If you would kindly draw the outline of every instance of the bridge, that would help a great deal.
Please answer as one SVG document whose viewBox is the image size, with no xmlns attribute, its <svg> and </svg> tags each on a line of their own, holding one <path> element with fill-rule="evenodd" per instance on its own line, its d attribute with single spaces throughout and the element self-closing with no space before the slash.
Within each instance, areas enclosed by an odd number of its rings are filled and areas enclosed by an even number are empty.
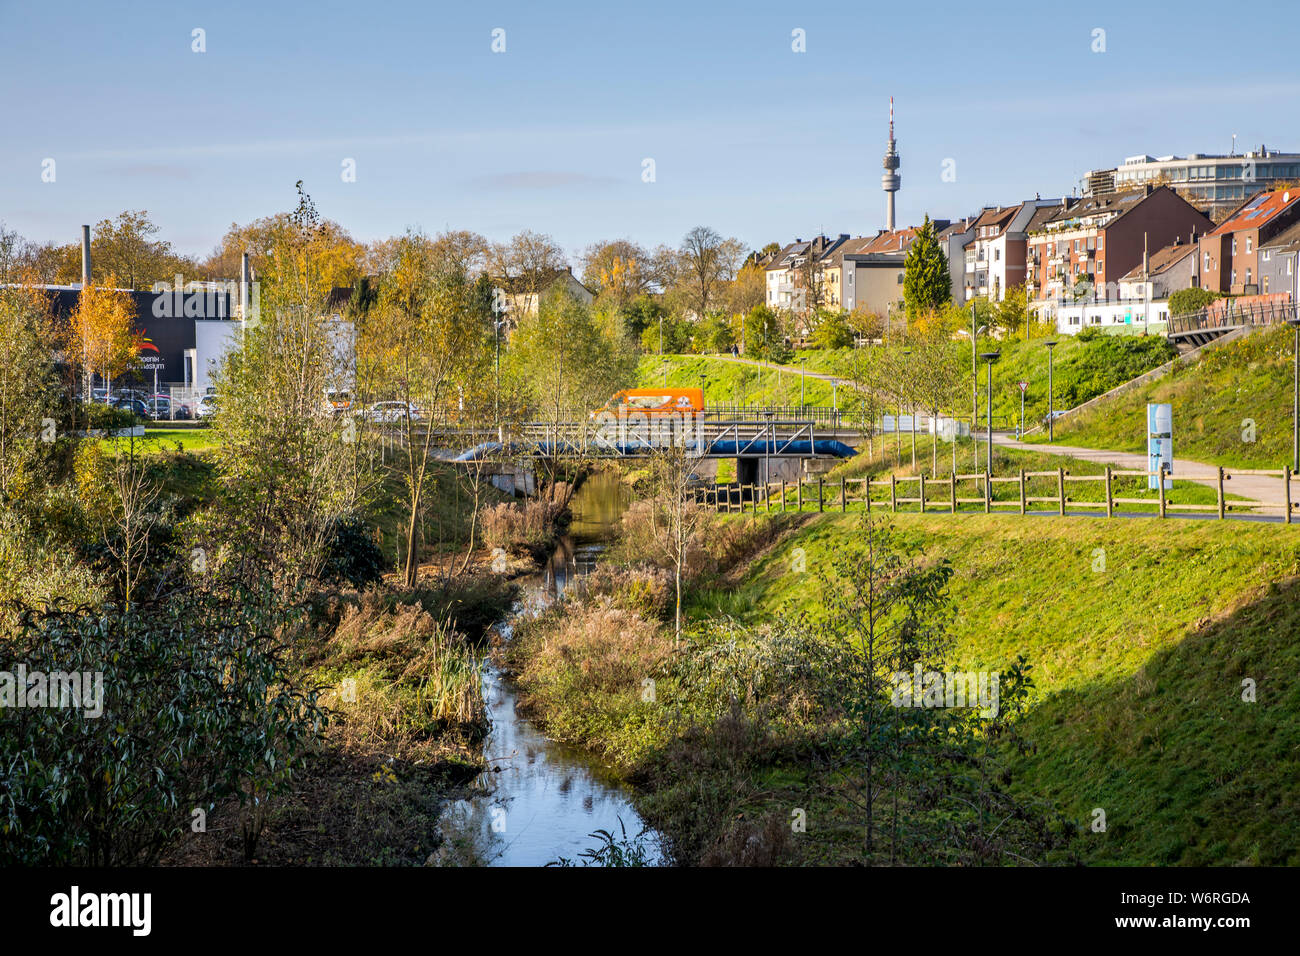
<svg viewBox="0 0 1300 956">
<path fill-rule="evenodd" d="M 1205 309 L 1185 315 L 1169 317 L 1166 328 L 1166 336 L 1172 343 L 1183 348 L 1202 346 L 1233 331 L 1300 321 L 1296 303 L 1292 303 L 1290 292 L 1271 295 L 1249 296 L 1218 300 Z"/>
<path fill-rule="evenodd" d="M 743 421 L 664 422 L 648 419 L 635 422 L 607 422 L 525 423 L 507 430 L 503 426 L 494 438 L 481 441 L 452 460 L 462 463 L 502 457 L 595 458 L 646 457 L 676 447 L 684 448 L 689 457 L 706 459 L 733 458 L 740 460 L 791 459 L 840 459 L 856 455 L 856 450 L 838 438 L 838 430 L 820 429 L 814 421 L 768 419 Z"/>
</svg>

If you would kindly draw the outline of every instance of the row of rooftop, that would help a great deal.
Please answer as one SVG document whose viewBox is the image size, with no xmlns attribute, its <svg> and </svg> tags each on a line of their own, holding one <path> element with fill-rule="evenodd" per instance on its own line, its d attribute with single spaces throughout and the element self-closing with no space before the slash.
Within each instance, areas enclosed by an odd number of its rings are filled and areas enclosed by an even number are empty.
<svg viewBox="0 0 1300 956">
<path fill-rule="evenodd" d="M 1002 302 L 1009 290 L 1023 286 L 1031 308 L 1068 333 L 1088 325 L 1134 324 L 1137 305 L 1144 325 L 1167 318 L 1167 297 L 1178 289 L 1198 287 L 1236 296 L 1265 296 L 1292 304 L 1300 299 L 1300 186 L 1286 185 L 1290 179 L 1300 183 L 1300 156 L 1274 154 L 1262 148 L 1243 157 L 1209 157 L 1255 164 L 1246 180 L 1223 177 L 1222 183 L 1251 188 L 1230 205 L 1200 201 L 1166 176 L 1154 182 L 1147 170 L 1192 163 L 1207 157 L 1130 157 L 1122 169 L 1144 174 L 1138 186 L 1117 174 L 1107 181 L 1095 176 L 1082 197 L 1040 198 L 1002 206 L 990 206 L 960 220 L 934 220 L 933 227 L 948 259 L 953 301 L 962 304 L 981 298 Z M 800 313 L 822 308 L 862 309 L 885 317 L 901 306 L 905 257 L 918 232 L 915 226 L 856 238 L 846 235 L 795 240 L 764 259 L 768 305 Z"/>
</svg>

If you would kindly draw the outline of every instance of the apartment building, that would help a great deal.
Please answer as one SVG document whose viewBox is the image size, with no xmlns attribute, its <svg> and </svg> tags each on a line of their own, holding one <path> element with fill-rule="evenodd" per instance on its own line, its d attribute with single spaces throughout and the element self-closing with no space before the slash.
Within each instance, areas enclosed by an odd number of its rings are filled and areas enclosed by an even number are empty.
<svg viewBox="0 0 1300 956">
<path fill-rule="evenodd" d="M 1261 293 L 1261 246 L 1271 241 L 1300 220 L 1300 190 L 1277 189 L 1259 194 L 1233 211 L 1223 222 L 1200 239 L 1200 283 L 1202 287 L 1234 295 L 1253 295 Z"/>
<path fill-rule="evenodd" d="M 1259 252 L 1259 278 L 1261 294 L 1288 294 L 1292 304 L 1300 303 L 1300 223 L 1296 223 L 1261 244 Z"/>
<path fill-rule="evenodd" d="M 571 266 L 544 275 L 537 284 L 537 289 L 533 290 L 525 277 L 494 277 L 494 293 L 502 313 L 509 322 L 516 323 L 523 317 L 537 314 L 540 299 L 558 284 L 580 302 L 589 305 L 595 300 L 595 292 L 587 287 L 574 275 Z"/>
<path fill-rule="evenodd" d="M 1008 289 L 1027 284 L 1028 239 L 1031 232 L 1039 228 L 1060 209 L 1061 199 L 1037 199 L 1006 207 L 986 207 L 967 230 L 970 235 L 962 247 L 960 256 L 950 258 L 950 270 L 960 272 L 960 293 L 954 295 L 954 301 L 961 303 L 979 297 L 1002 302 Z"/>
<path fill-rule="evenodd" d="M 1300 178 L 1300 154 L 1279 152 L 1262 145 L 1257 149 L 1232 155 L 1193 153 L 1183 157 L 1173 155 L 1154 157 L 1144 154 L 1126 158 L 1121 166 L 1110 169 L 1089 171 L 1082 180 L 1084 197 L 1106 195 L 1151 185 L 1168 185 L 1193 204 L 1207 212 L 1217 221 L 1257 193 Z"/>
<path fill-rule="evenodd" d="M 1074 201 L 1063 199 L 1054 214 L 1045 217 L 1029 233 L 1027 271 L 1029 289 L 1037 300 L 1077 299 L 1080 288 L 1091 298 L 1118 298 L 1118 281 L 1142 262 L 1143 255 L 1174 243 L 1176 239 L 1203 235 L 1214 229 L 1214 222 L 1167 186 L 1147 187 Z"/>
<path fill-rule="evenodd" d="M 807 241 L 798 238 L 777 252 L 765 266 L 766 303 L 770 308 L 794 312 L 799 314 L 824 307 L 839 308 L 841 299 L 838 275 L 828 276 L 826 270 L 827 261 L 837 249 L 850 240 L 849 234 L 841 234 L 835 238 L 819 236 Z"/>
</svg>

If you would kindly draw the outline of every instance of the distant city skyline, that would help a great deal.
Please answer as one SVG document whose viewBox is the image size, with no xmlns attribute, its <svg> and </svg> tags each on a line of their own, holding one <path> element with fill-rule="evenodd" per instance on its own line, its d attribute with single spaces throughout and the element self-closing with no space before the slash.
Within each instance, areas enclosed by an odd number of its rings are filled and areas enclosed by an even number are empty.
<svg viewBox="0 0 1300 956">
<path fill-rule="evenodd" d="M 1290 6 L 1265 1 L 1239 22 L 1201 0 L 1174 9 L 1108 2 L 1061 10 L 1035 5 L 1012 11 L 908 5 L 807 10 L 761 3 L 614 8 L 600 3 L 459 5 L 321 3 L 311 17 L 241 0 L 220 5 L 147 1 L 128 6 L 0 4 L 0 56 L 10 94 L 0 153 L 0 221 L 33 241 L 77 242 L 81 225 L 144 208 L 179 252 L 205 257 L 230 226 L 291 209 L 300 178 L 322 212 L 363 242 L 421 229 L 472 229 L 498 242 L 525 228 L 552 235 L 572 255 L 597 240 L 627 237 L 647 245 L 675 244 L 700 223 L 755 247 L 819 233 L 869 235 L 886 225 L 881 163 L 893 95 L 902 187 L 896 196 L 899 227 L 932 218 L 957 219 L 987 205 L 1070 194 L 1087 170 L 1120 165 L 1126 156 L 1229 152 L 1229 148 L 1300 150 L 1297 122 L 1284 107 L 1300 98 L 1289 31 L 1259 26 L 1289 20 Z M 1212 20 L 1213 60 L 1200 54 Z M 54 160 L 55 182 L 41 181 L 46 159 Z M 355 161 L 355 183 L 341 178 L 347 160 Z"/>
</svg>

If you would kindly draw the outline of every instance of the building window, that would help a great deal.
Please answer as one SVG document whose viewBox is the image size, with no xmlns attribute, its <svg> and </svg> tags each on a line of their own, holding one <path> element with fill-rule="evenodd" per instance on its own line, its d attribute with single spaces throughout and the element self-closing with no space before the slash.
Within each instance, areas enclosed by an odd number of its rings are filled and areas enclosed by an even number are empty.
<svg viewBox="0 0 1300 956">
<path fill-rule="evenodd" d="M 1248 268 L 1247 267 L 1245 275 L 1245 284 L 1249 286 L 1252 282 L 1252 269 Z"/>
<path fill-rule="evenodd" d="M 1245 252 L 1249 255 L 1252 251 L 1252 237 L 1246 237 L 1245 242 Z"/>
<path fill-rule="evenodd" d="M 1270 261 L 1271 257 L 1271 250 L 1266 249 L 1262 251 L 1262 259 L 1266 262 Z"/>
<path fill-rule="evenodd" d="M 1233 255 L 1237 255 L 1237 240 L 1235 235 L 1232 240 L 1231 247 L 1231 251 Z"/>
</svg>

